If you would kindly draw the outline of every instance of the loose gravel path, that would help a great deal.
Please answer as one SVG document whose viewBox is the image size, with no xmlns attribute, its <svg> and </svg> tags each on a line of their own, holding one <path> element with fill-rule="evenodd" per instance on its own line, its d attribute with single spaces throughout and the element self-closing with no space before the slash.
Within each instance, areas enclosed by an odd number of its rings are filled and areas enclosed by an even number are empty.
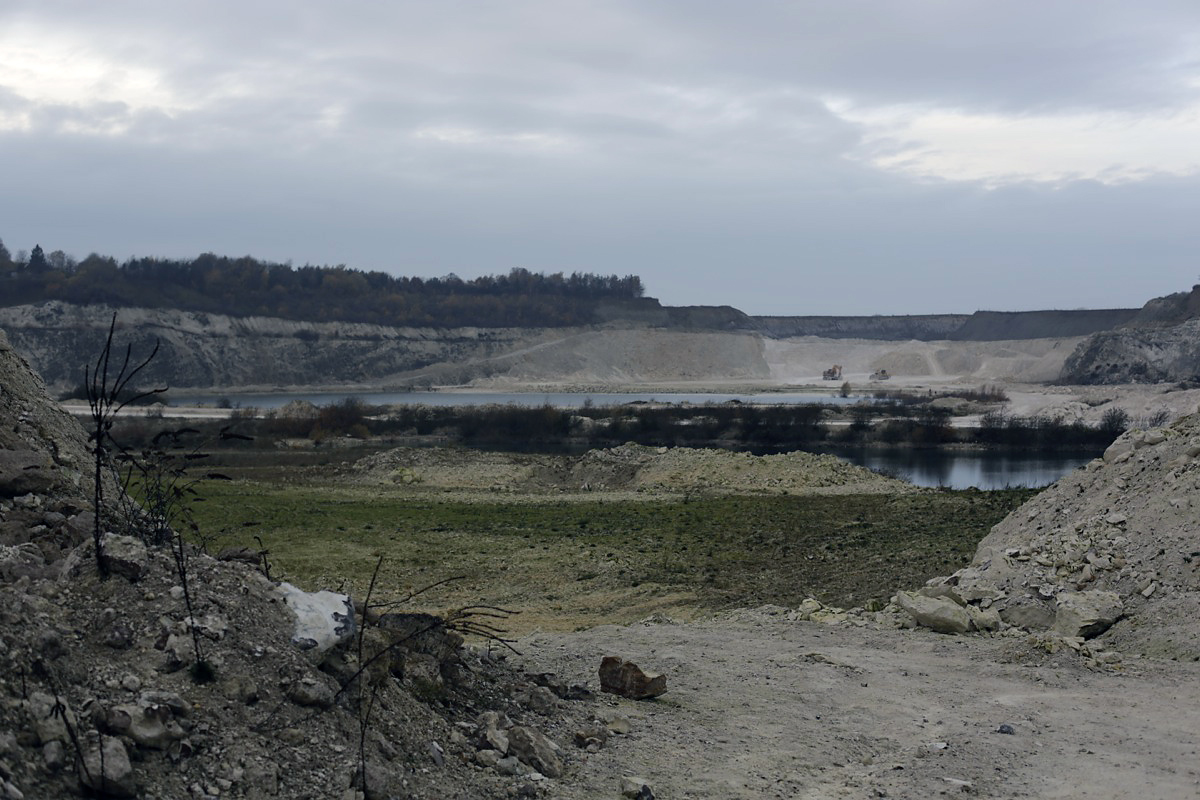
<svg viewBox="0 0 1200 800">
<path fill-rule="evenodd" d="M 963 795 L 994 798 L 1187 798 L 1200 796 L 1200 665 L 1134 659 L 1120 672 L 1089 669 L 1072 653 L 1038 654 L 1019 637 L 948 637 L 925 631 L 881 630 L 792 621 L 763 611 L 745 611 L 724 619 L 684 625 L 658 623 L 602 627 L 569 634 L 535 634 L 518 645 L 531 665 L 597 685 L 596 670 L 602 656 L 614 653 L 668 676 L 668 693 L 654 701 L 612 700 L 634 725 L 629 737 L 616 737 L 583 767 L 579 783 L 561 796 L 576 798 L 617 797 L 621 775 L 644 777 L 660 798 L 920 798 Z M 1012 726 L 1012 735 L 998 732 L 1002 724 Z"/>
</svg>

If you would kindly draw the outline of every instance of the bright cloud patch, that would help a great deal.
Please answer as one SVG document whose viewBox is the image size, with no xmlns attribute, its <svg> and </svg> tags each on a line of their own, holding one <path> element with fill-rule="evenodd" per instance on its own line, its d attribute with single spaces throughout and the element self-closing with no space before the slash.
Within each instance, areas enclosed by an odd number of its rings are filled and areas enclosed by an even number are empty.
<svg viewBox="0 0 1200 800">
<path fill-rule="evenodd" d="M 549 152 L 569 150 L 572 145 L 565 137 L 537 132 L 497 133 L 474 128 L 443 126 L 418 128 L 411 134 L 415 139 L 465 147 L 507 147 Z"/>
<path fill-rule="evenodd" d="M 995 187 L 1020 182 L 1058 183 L 1086 178 L 1114 185 L 1158 175 L 1188 175 L 1200 172 L 1200 163 L 1195 144 L 1200 134 L 1200 106 L 1163 114 L 1097 113 L 1030 114 L 1011 116 L 903 106 L 865 109 L 839 99 L 826 102 L 832 113 L 865 129 L 864 143 L 854 157 L 883 169 L 920 177 L 981 182 Z"/>
<path fill-rule="evenodd" d="M 29 130 L 39 111 L 47 109 L 72 110 L 58 127 L 66 132 L 113 133 L 124 131 L 126 125 L 113 118 L 116 110 L 128 113 L 151 109 L 168 113 L 183 107 L 153 69 L 124 62 L 91 49 L 84 43 L 47 35 L 45 31 L 29 31 L 17 27 L 0 34 L 0 93 L 7 101 L 0 108 L 0 130 Z M 98 120 L 81 119 L 78 111 L 99 108 Z"/>
</svg>

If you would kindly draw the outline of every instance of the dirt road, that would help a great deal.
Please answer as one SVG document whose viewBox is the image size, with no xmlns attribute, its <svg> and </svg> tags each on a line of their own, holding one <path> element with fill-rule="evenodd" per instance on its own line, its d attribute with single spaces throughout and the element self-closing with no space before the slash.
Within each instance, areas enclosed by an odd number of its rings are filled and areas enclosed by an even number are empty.
<svg viewBox="0 0 1200 800">
<path fill-rule="evenodd" d="M 579 783 L 561 796 L 576 798 L 617 797 L 621 775 L 644 777 L 658 798 L 922 798 L 962 795 L 993 798 L 1192 798 L 1200 796 L 1200 665 L 1133 659 L 1120 671 L 1091 670 L 1072 652 L 1050 656 L 1031 648 L 1024 637 L 954 637 L 921 630 L 879 630 L 794 621 L 759 610 L 705 623 L 607 626 L 569 634 L 535 634 L 519 644 L 529 665 L 597 685 L 596 669 L 603 655 L 616 654 L 668 675 L 668 693 L 655 701 L 608 701 L 632 721 L 632 734 L 614 739 L 582 767 Z"/>
</svg>

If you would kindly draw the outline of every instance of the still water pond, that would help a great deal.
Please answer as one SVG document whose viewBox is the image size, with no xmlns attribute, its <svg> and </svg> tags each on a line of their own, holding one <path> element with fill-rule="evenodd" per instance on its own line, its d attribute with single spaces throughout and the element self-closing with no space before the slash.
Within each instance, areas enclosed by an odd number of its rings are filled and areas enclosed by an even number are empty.
<svg viewBox="0 0 1200 800">
<path fill-rule="evenodd" d="M 513 405 L 531 407 L 547 405 L 560 408 L 580 408 L 588 404 L 596 406 L 608 406 L 635 403 L 689 403 L 698 405 L 736 401 L 749 404 L 817 404 L 844 405 L 858 402 L 863 398 L 854 396 L 844 398 L 833 392 L 736 394 L 688 393 L 516 393 L 439 391 L 433 392 L 344 392 L 291 393 L 256 393 L 220 395 L 204 394 L 170 394 L 170 405 L 185 406 L 201 404 L 214 405 L 225 398 L 237 407 L 267 409 L 279 408 L 294 400 L 306 401 L 319 406 L 354 398 L 372 405 L 415 405 L 450 406 Z"/>
<path fill-rule="evenodd" d="M 1024 487 L 1037 488 L 1049 485 L 1068 473 L 1090 462 L 1098 453 L 1012 454 L 989 452 L 944 452 L 920 450 L 856 450 L 836 450 L 834 454 L 858 465 L 885 472 L 924 487 L 999 489 L 1009 487 Z"/>
<path fill-rule="evenodd" d="M 699 405 L 734 401 L 749 404 L 853 404 L 864 398 L 853 396 L 844 399 L 833 392 L 735 394 L 693 393 L 530 393 L 429 391 L 423 392 L 344 392 L 333 392 L 232 394 L 225 396 L 234 407 L 266 409 L 279 408 L 294 400 L 308 401 L 320 407 L 352 397 L 373 405 L 403 405 L 458 406 L 513 405 L 531 407 L 546 405 L 562 408 L 579 408 L 585 405 L 608 406 L 636 403 L 689 403 Z M 891 474 L 923 487 L 998 489 L 1008 487 L 1044 487 L 1094 458 L 1099 453 L 1021 454 L 1004 454 L 989 452 L 945 452 L 917 450 L 836 449 L 832 453 L 852 463 Z M 177 406 L 204 404 L 216 406 L 223 396 L 208 394 L 173 394 L 170 403 Z"/>
</svg>

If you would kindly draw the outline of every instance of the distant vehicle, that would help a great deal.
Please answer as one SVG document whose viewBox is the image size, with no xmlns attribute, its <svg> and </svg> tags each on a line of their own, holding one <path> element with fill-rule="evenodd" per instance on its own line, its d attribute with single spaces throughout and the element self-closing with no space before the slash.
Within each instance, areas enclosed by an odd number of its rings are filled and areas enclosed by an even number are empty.
<svg viewBox="0 0 1200 800">
<path fill-rule="evenodd" d="M 823 380 L 842 380 L 842 366 L 835 364 L 832 367 L 823 371 Z"/>
<path fill-rule="evenodd" d="M 875 381 L 883 381 L 890 380 L 891 376 L 886 369 L 881 369 L 871 374 L 870 380 Z"/>
</svg>

